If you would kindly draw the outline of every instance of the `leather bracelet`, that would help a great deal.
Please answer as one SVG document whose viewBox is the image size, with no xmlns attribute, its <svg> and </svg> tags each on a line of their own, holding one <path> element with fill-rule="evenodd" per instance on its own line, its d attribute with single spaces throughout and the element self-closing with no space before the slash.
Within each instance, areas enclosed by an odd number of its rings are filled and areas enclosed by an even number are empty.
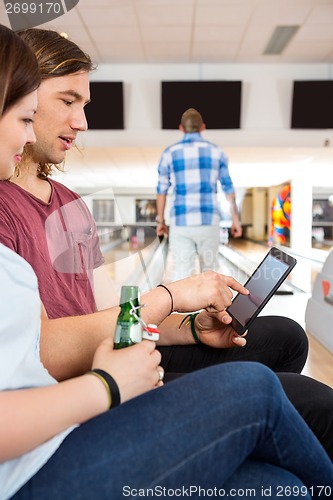
<svg viewBox="0 0 333 500">
<path fill-rule="evenodd" d="M 108 393 L 109 401 L 109 409 L 116 407 L 120 404 L 120 394 L 119 389 L 117 384 L 111 375 L 105 371 L 101 369 L 94 369 L 87 372 L 86 374 L 90 374 L 94 375 L 100 379 L 104 385 Z"/>
<path fill-rule="evenodd" d="M 173 297 L 170 291 L 165 285 L 161 284 L 160 284 L 158 285 L 157 286 L 157 287 L 161 287 L 165 289 L 168 293 L 170 297 L 171 301 L 171 305 L 170 314 L 169 312 L 168 317 L 173 311 L 174 304 L 173 299 Z"/>
</svg>

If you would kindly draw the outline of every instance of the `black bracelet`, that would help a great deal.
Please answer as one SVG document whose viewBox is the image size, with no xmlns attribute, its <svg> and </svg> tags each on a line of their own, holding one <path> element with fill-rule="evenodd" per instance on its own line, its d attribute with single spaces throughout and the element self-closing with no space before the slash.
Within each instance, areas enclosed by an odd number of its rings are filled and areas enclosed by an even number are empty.
<svg viewBox="0 0 333 500">
<path fill-rule="evenodd" d="M 116 382 L 110 374 L 105 371 L 101 369 L 94 369 L 86 373 L 88 374 L 92 374 L 98 377 L 104 384 L 108 392 L 109 398 L 109 409 L 116 407 L 120 404 L 120 394 L 118 386 Z"/>
<path fill-rule="evenodd" d="M 173 301 L 173 297 L 170 291 L 165 285 L 161 284 L 157 285 L 157 287 L 161 287 L 165 289 L 169 294 L 171 301 L 171 309 L 169 314 L 167 315 L 170 315 L 173 311 L 174 304 Z"/>
</svg>

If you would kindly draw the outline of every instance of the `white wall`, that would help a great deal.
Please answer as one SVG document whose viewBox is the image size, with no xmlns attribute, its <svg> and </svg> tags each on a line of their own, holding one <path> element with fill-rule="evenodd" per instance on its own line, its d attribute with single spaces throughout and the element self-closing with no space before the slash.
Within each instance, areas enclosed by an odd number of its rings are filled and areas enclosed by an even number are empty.
<svg viewBox="0 0 333 500">
<path fill-rule="evenodd" d="M 333 142 L 332 130 L 326 131 L 310 130 L 312 131 L 290 130 L 292 93 L 292 80 L 331 79 L 333 65 L 327 64 L 176 64 L 118 65 L 102 65 L 91 76 L 91 81 L 123 81 L 125 85 L 125 131 L 89 131 L 83 135 L 84 146 L 164 146 L 179 138 L 178 131 L 161 131 L 161 116 L 160 81 L 165 80 L 239 80 L 243 81 L 241 125 L 241 130 L 206 131 L 207 138 L 228 146 L 280 146 L 321 147 L 327 137 Z M 105 113 L 112 113 L 112 109 L 108 110 L 106 102 Z"/>
</svg>

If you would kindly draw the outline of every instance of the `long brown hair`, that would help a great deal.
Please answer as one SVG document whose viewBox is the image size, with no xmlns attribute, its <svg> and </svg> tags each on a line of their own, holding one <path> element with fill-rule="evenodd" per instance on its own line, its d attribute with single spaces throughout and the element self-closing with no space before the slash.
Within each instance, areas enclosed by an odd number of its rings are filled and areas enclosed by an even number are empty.
<svg viewBox="0 0 333 500">
<path fill-rule="evenodd" d="M 79 72 L 90 72 L 96 67 L 89 56 L 86 54 L 72 41 L 63 37 L 55 31 L 32 28 L 17 33 L 29 46 L 35 54 L 38 62 L 41 80 L 69 75 Z M 61 165 L 55 165 L 47 163 L 40 163 L 38 170 L 38 177 L 45 178 L 51 175 L 53 166 L 62 171 Z"/>
<path fill-rule="evenodd" d="M 18 37 L 13 31 L 5 26 L 0 24 L 0 117 L 22 98 L 36 89 L 40 82 L 40 75 L 36 57 L 23 40 Z"/>
</svg>

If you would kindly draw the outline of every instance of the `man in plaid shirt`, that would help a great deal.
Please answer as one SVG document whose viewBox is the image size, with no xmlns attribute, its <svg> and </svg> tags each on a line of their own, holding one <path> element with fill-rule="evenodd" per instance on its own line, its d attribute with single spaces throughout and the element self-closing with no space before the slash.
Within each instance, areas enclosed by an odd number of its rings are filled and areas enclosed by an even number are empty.
<svg viewBox="0 0 333 500">
<path fill-rule="evenodd" d="M 173 185 L 173 197 L 171 205 L 170 220 L 169 250 L 172 257 L 172 280 L 180 279 L 191 275 L 195 269 L 196 256 L 199 257 L 201 272 L 209 269 L 218 270 L 219 224 L 220 218 L 217 197 L 217 185 L 219 181 L 230 205 L 232 220 L 231 233 L 233 237 L 240 237 L 242 232 L 237 209 L 233 184 L 229 174 L 227 158 L 220 147 L 205 140 L 200 133 L 206 128 L 200 113 L 192 107 L 183 113 L 181 120 L 180 129 L 184 134 L 183 140 L 167 148 L 163 153 L 158 167 L 157 206 L 157 235 L 168 234 L 168 228 L 165 223 L 164 216 L 167 195 L 169 188 Z"/>
</svg>

